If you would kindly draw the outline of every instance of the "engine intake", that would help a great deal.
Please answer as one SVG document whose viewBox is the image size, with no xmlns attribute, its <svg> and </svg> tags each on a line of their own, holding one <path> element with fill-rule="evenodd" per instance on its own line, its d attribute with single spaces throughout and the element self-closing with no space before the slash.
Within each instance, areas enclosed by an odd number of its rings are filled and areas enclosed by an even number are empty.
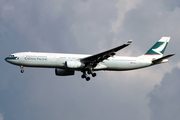
<svg viewBox="0 0 180 120">
<path fill-rule="evenodd" d="M 55 74 L 58 76 L 65 76 L 74 75 L 75 73 L 76 72 L 72 70 L 68 70 L 57 68 L 55 68 Z"/>
</svg>

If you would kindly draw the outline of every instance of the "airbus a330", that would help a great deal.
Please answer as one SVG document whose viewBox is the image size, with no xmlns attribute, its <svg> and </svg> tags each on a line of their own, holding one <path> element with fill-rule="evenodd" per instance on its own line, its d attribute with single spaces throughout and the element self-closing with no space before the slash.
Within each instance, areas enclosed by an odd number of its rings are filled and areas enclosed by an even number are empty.
<svg viewBox="0 0 180 120">
<path fill-rule="evenodd" d="M 73 54 L 53 53 L 31 52 L 20 52 L 12 54 L 5 58 L 6 61 L 14 65 L 20 66 L 21 72 L 22 74 L 24 71 L 24 67 L 31 67 L 50 68 L 54 68 L 55 70 L 55 74 L 58 76 L 65 76 L 74 75 L 76 70 L 82 72 L 82 78 L 87 80 L 88 81 L 90 80 L 90 76 L 95 77 L 97 74 L 94 72 L 102 70 L 119 71 L 124 71 L 138 69 L 147 67 L 167 62 L 169 57 L 173 56 L 175 54 L 171 54 L 164 56 L 163 55 L 168 44 L 170 39 L 170 37 L 163 37 L 158 41 L 144 54 L 136 57 L 116 56 L 116 52 L 128 46 L 132 43 L 132 40 L 126 41 L 128 42 L 124 44 L 109 50 L 96 54 L 92 55 L 78 54 Z"/>
</svg>

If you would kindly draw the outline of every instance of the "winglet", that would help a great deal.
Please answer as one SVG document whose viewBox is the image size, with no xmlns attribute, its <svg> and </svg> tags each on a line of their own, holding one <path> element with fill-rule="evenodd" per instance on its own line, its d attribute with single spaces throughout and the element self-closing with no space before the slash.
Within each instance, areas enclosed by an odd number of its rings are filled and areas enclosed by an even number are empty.
<svg viewBox="0 0 180 120">
<path fill-rule="evenodd" d="M 133 40 L 129 40 L 128 39 L 127 44 L 131 44 Z"/>
</svg>

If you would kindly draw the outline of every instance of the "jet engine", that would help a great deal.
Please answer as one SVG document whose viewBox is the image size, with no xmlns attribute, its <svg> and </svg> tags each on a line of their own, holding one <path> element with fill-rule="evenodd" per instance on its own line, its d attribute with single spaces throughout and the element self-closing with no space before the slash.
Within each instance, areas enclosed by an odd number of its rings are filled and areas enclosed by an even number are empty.
<svg viewBox="0 0 180 120">
<path fill-rule="evenodd" d="M 57 68 L 55 68 L 55 74 L 58 76 L 63 76 L 74 75 L 75 73 L 76 72 L 72 70 L 68 70 Z"/>
<path fill-rule="evenodd" d="M 81 61 L 66 61 L 65 64 L 67 68 L 82 68 L 86 65 L 85 64 L 80 62 Z"/>
</svg>

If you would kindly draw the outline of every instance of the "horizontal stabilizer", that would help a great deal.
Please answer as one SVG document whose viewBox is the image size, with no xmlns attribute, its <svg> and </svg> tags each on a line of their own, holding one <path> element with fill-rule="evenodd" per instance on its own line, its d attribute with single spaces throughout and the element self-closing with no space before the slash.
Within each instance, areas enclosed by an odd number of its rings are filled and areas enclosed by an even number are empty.
<svg viewBox="0 0 180 120">
<path fill-rule="evenodd" d="M 152 63 L 157 64 L 161 63 L 161 61 L 162 63 L 164 59 L 165 60 L 175 55 L 176 54 L 170 54 L 165 56 L 164 56 L 158 59 L 152 60 Z"/>
</svg>

